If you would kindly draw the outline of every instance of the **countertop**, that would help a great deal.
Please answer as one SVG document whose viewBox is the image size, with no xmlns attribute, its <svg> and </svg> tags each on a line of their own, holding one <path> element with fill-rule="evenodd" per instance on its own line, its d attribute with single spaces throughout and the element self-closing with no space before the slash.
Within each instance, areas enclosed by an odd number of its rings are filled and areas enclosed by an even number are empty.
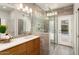
<svg viewBox="0 0 79 59">
<path fill-rule="evenodd" d="M 40 36 L 32 35 L 28 35 L 30 36 L 26 36 L 18 38 L 12 39 L 11 42 L 7 43 L 0 43 L 0 51 L 2 51 L 13 47 L 26 42 L 34 39 L 39 37 Z"/>
</svg>

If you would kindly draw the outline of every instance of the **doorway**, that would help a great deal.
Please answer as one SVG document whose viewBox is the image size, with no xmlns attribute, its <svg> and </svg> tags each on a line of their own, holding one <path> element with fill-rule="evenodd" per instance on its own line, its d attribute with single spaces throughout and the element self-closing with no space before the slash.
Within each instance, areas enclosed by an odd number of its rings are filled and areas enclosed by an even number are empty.
<svg viewBox="0 0 79 59">
<path fill-rule="evenodd" d="M 72 33 L 72 25 L 73 15 L 57 16 L 57 15 L 49 18 L 49 41 L 50 45 L 49 43 L 50 48 L 49 46 L 50 52 L 50 54 L 56 55 L 54 54 L 58 55 L 56 54 L 60 55 L 63 54 L 64 56 L 64 54 L 68 55 L 72 55 L 73 54 L 73 50 L 72 45 L 73 47 L 73 43 L 72 40 L 73 42 Z"/>
<path fill-rule="evenodd" d="M 72 46 L 72 19 L 73 15 L 66 15 L 64 16 L 59 16 L 58 19 L 58 43 L 64 45 L 68 46 Z"/>
</svg>

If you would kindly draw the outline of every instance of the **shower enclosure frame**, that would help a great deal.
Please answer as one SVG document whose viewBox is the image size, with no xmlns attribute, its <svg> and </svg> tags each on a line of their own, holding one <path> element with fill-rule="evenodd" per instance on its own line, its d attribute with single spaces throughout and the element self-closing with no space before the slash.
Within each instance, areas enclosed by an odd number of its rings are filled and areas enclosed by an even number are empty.
<svg viewBox="0 0 79 59">
<path fill-rule="evenodd" d="M 51 20 L 54 21 L 54 24 L 53 25 L 54 25 L 54 30 L 53 33 L 54 33 L 54 42 L 53 43 L 54 43 L 54 52 L 58 44 L 58 15 L 53 15 L 53 16 L 49 17 L 49 23 Z M 49 37 L 49 55 L 51 51 L 50 51 L 51 49 L 50 48 L 51 48 L 50 45 L 51 45 L 51 42 Z M 52 27 L 50 28 L 49 26 L 49 32 L 50 32 L 50 30 Z M 51 19 L 53 17 L 53 19 Z M 54 13 L 55 14 L 55 13 Z M 50 35 L 50 34 L 49 35 Z M 49 36 L 50 37 L 50 36 Z"/>
</svg>

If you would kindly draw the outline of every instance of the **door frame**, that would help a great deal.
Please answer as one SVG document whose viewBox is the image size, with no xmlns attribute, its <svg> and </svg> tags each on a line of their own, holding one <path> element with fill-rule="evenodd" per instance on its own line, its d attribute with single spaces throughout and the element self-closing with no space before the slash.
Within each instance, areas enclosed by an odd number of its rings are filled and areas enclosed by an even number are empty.
<svg viewBox="0 0 79 59">
<path fill-rule="evenodd" d="M 71 25 L 67 25 L 70 26 L 71 26 L 71 30 L 69 35 L 72 35 L 70 37 L 71 41 L 70 44 L 64 44 L 60 42 L 59 42 L 61 34 L 60 36 L 60 32 L 59 27 L 61 24 L 61 22 L 59 26 L 59 20 L 58 22 L 58 44 L 69 46 L 73 47 L 73 41 L 71 40 L 73 40 L 72 36 L 73 32 L 72 34 L 72 27 L 73 29 L 72 25 L 73 15 L 67 15 L 66 17 L 69 16 L 67 17 L 71 18 Z M 59 19 L 59 17 L 64 17 L 66 16 L 60 16 L 57 18 Z M 62 19 L 64 18 L 60 18 Z M 61 21 L 61 20 L 60 19 L 60 21 Z"/>
</svg>

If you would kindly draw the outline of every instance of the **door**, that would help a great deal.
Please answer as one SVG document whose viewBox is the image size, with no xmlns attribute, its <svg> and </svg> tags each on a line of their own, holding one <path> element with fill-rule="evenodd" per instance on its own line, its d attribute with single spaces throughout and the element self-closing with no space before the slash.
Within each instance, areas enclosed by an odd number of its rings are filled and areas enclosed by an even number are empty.
<svg viewBox="0 0 79 59">
<path fill-rule="evenodd" d="M 59 16 L 55 15 L 49 18 L 49 43 L 50 49 L 49 47 L 50 51 L 50 53 L 51 55 L 53 51 L 54 52 L 57 47 L 58 43 L 58 17 Z M 52 47 L 52 48 L 51 49 L 51 47 Z M 52 49 L 53 49 L 53 50 L 52 51 Z"/>
<path fill-rule="evenodd" d="M 58 19 L 58 43 L 63 45 L 72 46 L 72 25 L 71 27 L 72 23 L 72 15 L 67 15 L 63 16 L 59 16 Z"/>
</svg>

